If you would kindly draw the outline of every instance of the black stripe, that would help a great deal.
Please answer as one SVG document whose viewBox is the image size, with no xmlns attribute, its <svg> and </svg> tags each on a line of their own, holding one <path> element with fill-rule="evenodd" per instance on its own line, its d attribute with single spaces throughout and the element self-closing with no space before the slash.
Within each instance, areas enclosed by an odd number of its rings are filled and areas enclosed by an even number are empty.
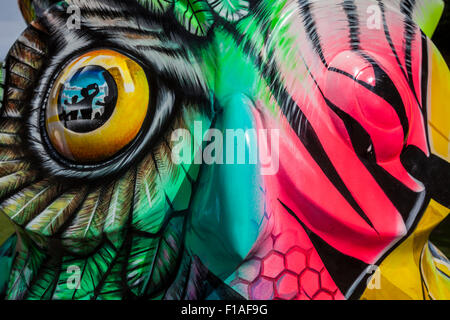
<svg viewBox="0 0 450 320">
<path fill-rule="evenodd" d="M 351 139 L 351 142 L 356 154 L 362 163 L 366 168 L 401 215 L 405 223 L 406 223 L 416 203 L 420 197 L 420 193 L 416 193 L 407 187 L 389 173 L 382 167 L 377 164 L 373 144 L 369 134 L 365 130 L 356 120 L 333 104 L 329 100 L 324 97 L 328 105 L 343 122 Z"/>
<path fill-rule="evenodd" d="M 386 18 L 384 4 L 382 0 L 378 0 L 379 7 L 382 13 L 383 24 L 385 36 L 388 43 L 391 49 L 391 50 L 395 57 L 398 65 L 402 72 L 405 78 L 407 80 L 407 76 L 405 71 L 400 61 L 400 59 L 396 50 L 392 39 L 390 33 Z"/>
<path fill-rule="evenodd" d="M 405 53 L 405 64 L 408 77 L 408 81 L 409 85 L 417 99 L 417 96 L 414 88 L 412 72 L 412 45 L 416 32 L 416 27 L 415 23 L 412 18 L 413 11 L 416 4 L 416 0 L 402 0 L 400 6 L 400 10 L 404 16 L 404 29 Z"/>
<path fill-rule="evenodd" d="M 392 40 L 386 18 L 385 12 L 385 8 L 384 4 L 381 0 L 377 0 L 382 14 L 385 37 L 396 59 L 398 65 L 401 70 L 404 77 L 413 93 L 416 100 L 419 105 L 423 106 L 419 100 L 416 93 L 413 82 L 412 73 L 412 64 L 411 55 L 413 36 L 416 32 L 416 28 L 415 24 L 412 19 L 412 12 L 414 5 L 415 1 L 408 4 L 409 0 L 405 1 L 404 0 L 405 4 L 401 4 L 402 8 L 401 10 L 405 17 L 404 21 L 405 27 L 405 31 L 404 35 L 405 39 L 405 63 L 407 70 L 404 69 L 394 45 Z"/>
<path fill-rule="evenodd" d="M 374 231 L 378 233 L 370 220 L 355 199 L 345 184 L 328 156 L 312 126 L 300 108 L 286 90 L 279 78 L 276 67 L 274 63 L 269 64 L 265 63 L 259 55 L 256 55 L 254 60 L 257 67 L 258 67 L 266 81 L 270 86 L 273 95 L 290 125 L 313 159 L 318 165 L 327 178 L 355 211 Z M 237 41 L 241 38 L 232 26 L 226 25 Z M 252 55 L 252 49 L 245 41 L 243 50 Z"/>
<path fill-rule="evenodd" d="M 407 147 L 405 151 L 401 155 L 401 159 L 402 163 L 409 173 L 417 179 L 424 183 L 430 196 L 435 200 L 447 208 L 450 207 L 450 189 L 448 186 L 450 179 L 450 163 L 440 157 L 433 155 L 427 157 L 423 151 L 413 145 Z"/>
<path fill-rule="evenodd" d="M 402 0 L 400 4 L 400 10 L 404 17 L 404 29 L 405 51 L 405 64 L 407 69 L 411 69 L 411 48 L 413 39 L 416 31 L 415 28 L 415 24 L 412 18 L 412 15 L 416 2 L 415 0 Z M 407 75 L 410 75 L 409 71 Z"/>
<path fill-rule="evenodd" d="M 421 84 L 422 102 L 421 109 L 424 122 L 424 125 L 427 141 L 428 150 L 431 150 L 429 135 L 428 120 L 428 109 L 429 107 L 427 102 L 428 94 L 429 67 L 428 45 L 428 41 L 426 36 L 422 31 L 422 38 L 421 36 L 422 46 L 422 71 Z"/>
<path fill-rule="evenodd" d="M 372 223 L 355 199 L 345 184 L 328 156 L 311 124 L 301 109 L 287 92 L 280 82 L 276 73 L 274 66 L 270 65 L 262 68 L 264 75 L 268 82 L 272 84 L 272 92 L 277 100 L 292 129 L 294 130 L 299 138 L 314 160 L 319 166 L 328 179 L 364 221 L 373 229 L 377 232 Z M 276 91 L 274 88 L 278 88 Z"/>
<path fill-rule="evenodd" d="M 349 35 L 350 45 L 351 49 L 356 51 L 360 49 L 360 40 L 359 35 L 360 37 L 359 18 L 357 13 L 356 6 L 354 0 L 346 0 L 341 4 L 347 16 L 349 28 Z"/>
<path fill-rule="evenodd" d="M 312 15 L 311 10 L 311 4 L 309 0 L 298 0 L 300 9 L 303 19 L 303 24 L 306 32 L 315 52 L 318 54 L 320 59 L 325 66 L 329 66 L 324 56 L 319 35 L 317 31 L 316 23 Z"/>
<path fill-rule="evenodd" d="M 376 61 L 366 54 L 361 52 L 361 56 L 369 62 L 372 66 L 374 71 L 376 82 L 375 87 L 363 81 L 357 79 L 352 75 L 342 70 L 332 67 L 327 70 L 338 73 L 348 77 L 380 97 L 386 101 L 391 106 L 392 106 L 400 121 L 405 138 L 407 137 L 409 130 L 409 122 L 403 101 L 395 85 L 392 80 L 382 68 L 381 68 Z"/>
</svg>

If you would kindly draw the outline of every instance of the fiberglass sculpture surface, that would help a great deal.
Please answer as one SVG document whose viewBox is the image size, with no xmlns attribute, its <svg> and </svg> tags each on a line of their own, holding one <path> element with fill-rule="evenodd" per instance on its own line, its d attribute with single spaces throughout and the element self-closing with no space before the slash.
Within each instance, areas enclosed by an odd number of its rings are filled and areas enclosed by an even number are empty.
<svg viewBox="0 0 450 320">
<path fill-rule="evenodd" d="M 23 0 L 18 3 L 29 25 L 11 49 L 4 64 L 0 121 L 0 203 L 2 236 L 0 240 L 0 292 L 5 299 L 441 299 L 450 298 L 449 261 L 428 239 L 431 231 L 448 215 L 450 203 L 449 137 L 450 133 L 450 73 L 445 62 L 430 39 L 444 7 L 442 1 L 386 0 L 84 0 Z M 240 147 L 246 156 L 255 151 L 261 161 L 241 163 L 223 160 Z M 250 132 L 270 132 L 250 139 Z M 244 134 L 244 144 L 238 144 L 238 133 Z M 183 161 L 173 161 L 178 150 Z M 204 158 L 208 151 L 213 161 Z"/>
</svg>

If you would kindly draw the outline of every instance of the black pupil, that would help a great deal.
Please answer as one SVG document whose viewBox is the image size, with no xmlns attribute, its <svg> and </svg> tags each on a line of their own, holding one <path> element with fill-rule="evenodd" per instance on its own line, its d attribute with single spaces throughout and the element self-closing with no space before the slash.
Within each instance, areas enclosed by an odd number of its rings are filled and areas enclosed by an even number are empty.
<svg viewBox="0 0 450 320">
<path fill-rule="evenodd" d="M 87 66 L 80 69 L 62 85 L 58 99 L 58 114 L 60 120 L 66 128 L 72 131 L 80 133 L 85 133 L 93 131 L 103 126 L 113 113 L 117 100 L 117 86 L 113 77 L 108 71 L 99 66 Z"/>
</svg>

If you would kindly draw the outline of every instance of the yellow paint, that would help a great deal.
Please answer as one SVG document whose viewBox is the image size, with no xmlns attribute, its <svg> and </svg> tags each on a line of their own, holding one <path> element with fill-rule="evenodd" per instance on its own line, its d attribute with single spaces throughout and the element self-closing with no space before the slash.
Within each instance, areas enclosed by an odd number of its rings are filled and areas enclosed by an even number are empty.
<svg viewBox="0 0 450 320">
<path fill-rule="evenodd" d="M 437 262 L 432 258 L 428 245 L 428 239 L 431 232 L 448 214 L 450 210 L 432 200 L 413 234 L 409 237 L 390 254 L 379 266 L 380 273 L 379 289 L 366 289 L 361 298 L 369 300 L 408 300 L 437 299 L 450 299 L 450 284 L 448 280 L 449 273 L 445 276 L 440 273 L 436 267 L 442 262 Z M 447 269 L 441 267 L 440 270 L 445 272 Z"/>
<path fill-rule="evenodd" d="M 390 299 L 450 299 L 450 267 L 446 258 L 440 259 L 432 255 L 428 241 L 430 233 L 440 222 L 446 218 L 450 210 L 432 199 L 415 231 L 384 260 L 379 267 L 381 276 L 379 289 L 366 289 L 361 299 Z M 429 69 L 430 73 L 428 87 L 428 123 L 431 152 L 450 162 L 449 142 L 450 134 L 450 72 L 444 60 L 437 49 L 429 41 Z"/>
<path fill-rule="evenodd" d="M 449 141 L 450 137 L 450 109 L 449 105 L 450 101 L 450 72 L 446 63 L 436 47 L 432 46 L 430 51 L 431 53 L 430 62 L 431 66 L 430 71 L 431 72 L 429 86 L 429 103 L 428 116 L 431 150 L 432 153 L 439 156 L 445 160 L 450 161 L 450 153 L 449 151 L 450 145 Z"/>
<path fill-rule="evenodd" d="M 450 273 L 445 273 L 448 269 L 448 267 L 444 268 L 440 268 L 446 263 L 444 261 L 440 261 L 433 256 L 429 247 L 430 246 L 426 246 L 422 252 L 421 257 L 421 262 L 420 266 L 423 279 L 424 290 L 427 296 L 426 298 L 435 300 L 437 299 L 441 300 L 446 299 L 446 300 L 450 299 Z"/>
<path fill-rule="evenodd" d="M 72 61 L 62 72 L 57 79 L 51 92 L 46 114 L 46 126 L 51 142 L 59 153 L 69 159 L 84 163 L 97 162 L 110 158 L 130 143 L 137 136 L 148 113 L 150 89 L 145 72 L 138 64 L 129 58 L 117 52 L 110 50 L 95 50 L 87 53 Z M 118 93 L 116 106 L 111 116 L 104 125 L 93 131 L 85 133 L 74 132 L 64 127 L 58 116 L 58 96 L 62 85 L 69 79 L 81 68 L 87 66 L 99 66 L 107 70 L 116 82 Z"/>
</svg>

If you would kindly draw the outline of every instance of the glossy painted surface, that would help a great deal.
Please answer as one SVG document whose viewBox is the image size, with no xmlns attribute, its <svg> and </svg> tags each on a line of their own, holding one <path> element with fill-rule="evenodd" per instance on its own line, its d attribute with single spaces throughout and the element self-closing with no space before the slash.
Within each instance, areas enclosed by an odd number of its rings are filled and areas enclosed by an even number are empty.
<svg viewBox="0 0 450 320">
<path fill-rule="evenodd" d="M 14 236 L 2 246 L 0 262 L 9 279 L 0 279 L 0 285 L 7 299 L 359 299 L 448 299 L 448 261 L 428 240 L 430 232 L 449 214 L 449 129 L 447 101 L 450 71 L 429 39 L 443 8 L 441 1 L 309 0 L 158 1 L 140 0 L 134 5 L 119 0 L 65 1 L 21 1 L 26 19 L 37 16 L 11 50 L 7 63 L 6 95 L 0 117 L 0 212 L 16 224 L 19 245 L 16 251 Z M 239 163 L 210 160 L 212 154 L 227 157 L 229 146 L 239 150 L 239 143 L 225 134 L 242 132 L 244 154 L 270 155 L 270 163 Z M 82 30 L 67 30 L 68 6 L 75 3 L 83 13 Z M 78 105 L 74 95 L 92 96 L 87 113 L 70 114 L 70 105 Z M 114 88 L 114 112 L 91 119 Z M 70 267 L 82 269 L 79 287 L 67 288 Z M 247 131 L 275 133 L 253 139 Z M 381 281 L 381 288 L 374 289 L 368 280 Z M 47 112 L 47 123 L 40 121 L 40 111 Z M 174 161 L 174 153 L 182 154 L 183 162 Z"/>
<path fill-rule="evenodd" d="M 150 97 L 149 84 L 144 70 L 133 60 L 117 52 L 110 50 L 96 50 L 82 55 L 68 64 L 57 78 L 51 92 L 45 114 L 46 120 L 46 127 L 50 140 L 59 153 L 68 159 L 81 162 L 99 162 L 113 156 L 131 142 L 138 134 L 150 109 L 155 106 L 149 105 Z M 76 94 L 70 96 L 66 87 L 75 87 L 85 85 L 85 89 L 90 85 L 107 86 L 112 96 L 109 108 L 109 115 L 101 124 L 81 131 L 68 128 L 61 110 L 62 100 L 72 99 Z M 92 89 L 86 90 L 86 94 L 80 93 L 81 97 L 77 95 L 79 104 L 88 99 L 90 95 L 94 95 L 95 99 L 86 103 L 89 109 L 94 108 L 83 121 L 82 112 L 82 106 L 77 107 L 73 100 L 66 103 L 65 109 L 69 103 L 75 104 L 75 109 L 72 122 L 89 121 L 97 116 L 95 107 L 101 107 L 100 103 L 106 104 L 105 92 L 97 92 Z M 108 85 L 103 76 L 91 75 L 86 71 L 85 67 L 95 67 L 102 68 L 113 79 L 114 83 Z M 95 74 L 100 72 L 94 69 Z"/>
</svg>

